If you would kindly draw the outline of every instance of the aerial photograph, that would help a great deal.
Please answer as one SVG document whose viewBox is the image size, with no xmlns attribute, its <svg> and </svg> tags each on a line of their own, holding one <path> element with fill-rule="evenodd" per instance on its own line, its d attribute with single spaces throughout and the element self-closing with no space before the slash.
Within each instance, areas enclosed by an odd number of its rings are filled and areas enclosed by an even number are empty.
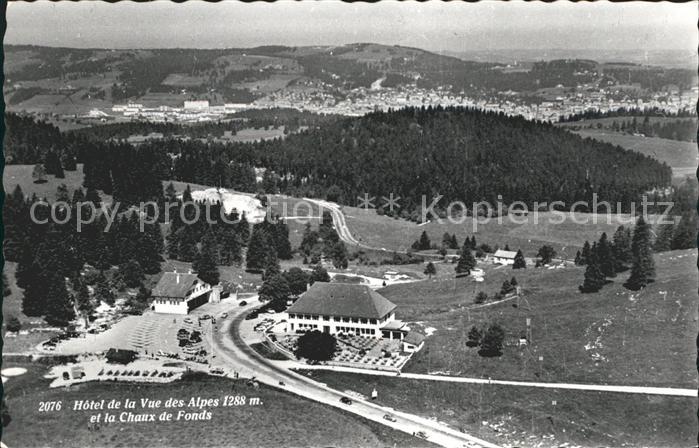
<svg viewBox="0 0 699 448">
<path fill-rule="evenodd" d="M 698 440 L 698 361 L 697 179 L 699 6 L 696 2 L 561 2 L 323 1 L 55 2 L 4 2 L 3 263 L 0 448 L 40 447 L 471 448 L 696 448 Z"/>
</svg>

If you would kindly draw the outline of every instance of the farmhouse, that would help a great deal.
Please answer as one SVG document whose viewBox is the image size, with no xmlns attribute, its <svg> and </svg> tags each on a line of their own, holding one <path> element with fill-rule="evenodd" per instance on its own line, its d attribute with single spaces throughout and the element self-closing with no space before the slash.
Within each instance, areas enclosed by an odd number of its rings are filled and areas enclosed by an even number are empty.
<svg viewBox="0 0 699 448">
<path fill-rule="evenodd" d="M 492 256 L 492 261 L 497 264 L 510 265 L 514 264 L 514 260 L 517 253 L 513 251 L 509 251 L 503 250 L 498 249 Z"/>
<path fill-rule="evenodd" d="M 192 310 L 206 303 L 220 301 L 221 290 L 221 286 L 212 286 L 198 278 L 197 274 L 187 273 L 165 272 L 155 287 L 152 292 L 153 299 L 151 309 L 157 313 L 178 314 L 186 315 Z"/>
<path fill-rule="evenodd" d="M 287 332 L 309 331 L 316 330 L 332 334 L 353 334 L 367 337 L 397 339 L 402 340 L 409 330 L 403 322 L 395 319 L 395 313 L 396 305 L 365 285 L 335 283 L 315 282 L 288 310 Z"/>
</svg>

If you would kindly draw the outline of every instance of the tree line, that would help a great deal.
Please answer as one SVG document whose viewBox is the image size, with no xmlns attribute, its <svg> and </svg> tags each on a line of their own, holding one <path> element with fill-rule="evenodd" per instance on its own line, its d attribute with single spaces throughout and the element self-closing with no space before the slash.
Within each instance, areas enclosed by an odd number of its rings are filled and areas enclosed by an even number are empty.
<svg viewBox="0 0 699 448">
<path fill-rule="evenodd" d="M 12 193 L 6 196 L 4 218 L 7 228 L 4 250 L 6 260 L 17 262 L 16 278 L 18 286 L 25 290 L 21 310 L 28 316 L 43 316 L 48 324 L 65 326 L 77 315 L 90 315 L 99 302 L 114 303 L 114 292 L 129 287 L 139 288 L 139 294 L 131 299 L 130 305 L 143 309 L 150 294 L 143 286 L 145 275 L 160 272 L 161 255 L 164 247 L 160 225 L 144 223 L 142 232 L 140 218 L 134 210 L 117 215 L 108 233 L 104 231 L 108 223 L 103 212 L 94 221 L 83 225 L 79 232 L 76 219 L 77 207 L 99 206 L 94 199 L 88 199 L 82 189 L 78 189 L 70 196 L 64 185 L 57 192 L 57 201 L 63 201 L 63 205 L 40 203 L 35 194 L 27 199 L 18 185 Z M 55 208 L 54 212 L 61 225 L 49 219 L 51 207 Z M 34 205 L 36 221 L 30 218 L 30 209 Z M 83 216 L 90 213 L 85 210 Z"/>
<path fill-rule="evenodd" d="M 599 291 L 612 278 L 616 277 L 620 273 L 630 270 L 630 274 L 624 285 L 627 289 L 638 290 L 653 282 L 655 278 L 655 268 L 652 249 L 652 234 L 650 226 L 641 215 L 637 221 L 632 233 L 631 229 L 619 226 L 610 242 L 606 232 L 601 235 L 599 240 L 591 245 L 587 240 L 582 250 L 577 252 L 575 261 L 577 265 L 586 266 L 583 283 L 578 289 L 583 293 L 591 293 Z"/>
<path fill-rule="evenodd" d="M 432 210 L 445 216 L 445 207 L 450 201 L 504 203 L 522 201 L 526 203 L 562 201 L 567 204 L 590 200 L 595 192 L 601 200 L 627 205 L 638 200 L 643 192 L 670 185 L 671 172 L 669 167 L 643 155 L 604 143 L 582 138 L 548 124 L 531 122 L 522 118 L 464 108 L 432 107 L 373 113 L 363 117 L 330 121 L 320 128 L 303 131 L 285 138 L 251 143 L 226 144 L 185 140 L 152 141 L 137 147 L 120 142 L 97 142 L 70 136 L 67 146 L 84 165 L 85 187 L 101 190 L 122 202 L 132 203 L 157 199 L 160 180 L 170 179 L 249 190 L 257 188 L 297 196 L 322 197 L 352 206 L 363 194 L 380 197 L 393 193 L 401 198 L 400 209 L 381 211 L 417 220 L 423 210 L 423 194 L 428 198 L 427 205 L 439 194 L 443 197 Z M 265 182 L 255 183 L 255 168 L 265 168 Z M 61 154 L 69 149 L 59 148 Z"/>
</svg>

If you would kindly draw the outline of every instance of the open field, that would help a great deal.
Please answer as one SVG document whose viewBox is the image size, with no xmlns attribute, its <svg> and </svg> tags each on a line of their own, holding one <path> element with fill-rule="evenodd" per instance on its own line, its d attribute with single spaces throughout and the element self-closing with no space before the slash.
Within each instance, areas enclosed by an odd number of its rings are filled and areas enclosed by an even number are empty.
<svg viewBox="0 0 699 448">
<path fill-rule="evenodd" d="M 54 201 L 56 197 L 56 189 L 61 184 L 66 184 L 71 197 L 73 191 L 77 188 L 82 186 L 83 179 L 82 164 L 77 164 L 77 171 L 64 171 L 65 179 L 59 179 L 52 175 L 47 175 L 45 183 L 35 183 L 32 174 L 35 165 L 7 165 L 4 167 L 3 182 L 3 187 L 6 193 L 11 193 L 14 189 L 19 184 L 26 197 L 35 194 L 40 198 L 46 198 L 50 201 Z M 111 196 L 101 194 L 103 201 L 111 201 Z"/>
<path fill-rule="evenodd" d="M 284 138 L 284 127 L 280 126 L 279 128 L 262 129 L 248 128 L 243 129 L 237 132 L 236 135 L 232 136 L 230 140 L 236 142 L 255 142 L 263 140 L 278 138 Z"/>
<path fill-rule="evenodd" d="M 52 446 L 120 446 L 189 446 L 195 441 L 201 446 L 247 446 L 251 447 L 290 446 L 361 446 L 368 447 L 397 446 L 430 446 L 431 444 L 335 409 L 281 391 L 263 386 L 257 391 L 245 386 L 243 382 L 222 378 L 205 377 L 162 385 L 91 383 L 59 389 L 47 389 L 49 381 L 40 377 L 48 370 L 39 364 L 16 364 L 28 369 L 28 373 L 11 379 L 5 386 L 5 394 L 12 421 L 3 432 L 3 443 L 15 447 Z M 72 411 L 74 400 L 116 400 L 148 398 L 165 401 L 172 398 L 188 401 L 192 397 L 219 398 L 229 394 L 260 398 L 261 405 L 205 408 L 211 412 L 211 420 L 135 423 L 100 424 L 98 429 L 88 429 L 89 416 L 100 411 Z M 62 411 L 39 413 L 39 401 L 62 401 Z M 141 409 L 140 402 L 132 412 L 163 412 L 164 408 L 150 411 Z M 199 408 L 180 408 L 192 414 Z M 176 415 L 179 409 L 168 409 Z"/>
<path fill-rule="evenodd" d="M 522 249 L 525 256 L 534 257 L 541 246 L 545 244 L 552 245 L 561 257 L 574 259 L 576 252 L 587 241 L 598 240 L 602 232 L 607 232 L 609 236 L 621 225 L 634 224 L 624 215 L 598 215 L 578 213 L 574 215 L 577 223 L 572 220 L 569 213 L 565 213 L 565 221 L 559 224 L 560 217 L 549 212 L 531 213 L 527 216 L 520 216 L 493 218 L 488 223 L 482 223 L 469 217 L 465 218 L 461 224 L 444 220 L 440 223 L 436 221 L 421 225 L 409 221 L 376 214 L 375 210 L 366 210 L 354 207 L 343 207 L 348 228 L 354 237 L 362 243 L 389 250 L 407 250 L 424 230 L 433 242 L 440 246 L 444 232 L 455 233 L 460 245 L 467 236 L 475 235 L 478 244 L 486 243 L 493 247 L 497 246 L 503 249 L 507 244 L 513 250 Z"/>
<path fill-rule="evenodd" d="M 577 288 L 584 276 L 584 268 L 571 266 L 560 269 L 537 269 L 513 270 L 508 267 L 486 270 L 485 283 L 474 283 L 470 278 L 428 280 L 402 285 L 392 285 L 379 291 L 398 306 L 397 318 L 415 321 L 436 329 L 424 348 L 413 357 L 403 370 L 420 373 L 441 372 L 452 375 L 514 380 L 678 387 L 696 387 L 695 345 L 697 314 L 696 305 L 696 253 L 691 250 L 655 254 L 657 281 L 641 291 L 633 293 L 622 286 L 629 273 L 622 273 L 598 293 L 582 295 Z M 467 333 L 471 326 L 498 322 L 506 332 L 506 344 L 502 357 L 486 358 L 477 355 L 477 349 L 466 347 Z M 526 299 L 517 308 L 514 300 L 486 307 L 473 306 L 473 298 L 480 289 L 491 295 L 499 291 L 502 282 L 515 275 Z M 526 332 L 526 318 L 532 321 L 532 341 L 529 346 L 520 348 L 513 344 Z"/>
<path fill-rule="evenodd" d="M 587 129 L 574 132 L 584 137 L 587 137 L 620 146 L 626 149 L 636 151 L 666 163 L 672 168 L 674 177 L 685 177 L 692 174 L 696 171 L 699 158 L 696 143 L 679 141 L 652 137 L 637 136 L 619 133 L 607 130 Z"/>
<path fill-rule="evenodd" d="M 509 443 L 518 446 L 558 447 L 565 443 L 580 446 L 598 447 L 603 446 L 693 446 L 696 435 L 696 398 L 649 396 L 631 394 L 534 389 L 523 387 L 488 385 L 469 385 L 324 371 L 308 371 L 314 379 L 341 390 L 351 390 L 367 395 L 375 388 L 378 392 L 377 403 L 441 421 L 474 435 L 499 444 Z"/>
<path fill-rule="evenodd" d="M 574 128 L 578 127 L 585 128 L 591 125 L 596 128 L 598 124 L 604 127 L 611 127 L 615 121 L 619 124 L 623 122 L 632 121 L 634 117 L 632 116 L 620 116 L 618 117 L 599 118 L 591 119 L 585 119 L 580 121 L 564 122 L 556 123 L 556 126 L 568 128 Z M 670 117 L 653 116 L 649 117 L 649 124 L 664 123 L 671 123 L 679 121 L 697 120 L 697 117 Z M 645 117 L 635 117 L 640 126 L 644 121 Z"/>
</svg>

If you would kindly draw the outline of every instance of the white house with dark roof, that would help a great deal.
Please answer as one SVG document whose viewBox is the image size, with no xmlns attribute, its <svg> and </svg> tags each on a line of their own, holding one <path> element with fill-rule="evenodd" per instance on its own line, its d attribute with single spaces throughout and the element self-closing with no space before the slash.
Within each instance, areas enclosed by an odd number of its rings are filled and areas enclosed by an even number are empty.
<svg viewBox="0 0 699 448">
<path fill-rule="evenodd" d="M 165 272 L 152 291 L 153 300 L 151 304 L 151 309 L 157 313 L 176 314 L 186 315 L 192 310 L 206 303 L 220 301 L 221 290 L 221 286 L 213 286 L 199 279 L 196 274 L 188 273 Z"/>
<path fill-rule="evenodd" d="M 417 331 L 409 331 L 406 336 L 402 339 L 401 343 L 404 351 L 410 353 L 419 351 L 424 345 L 425 335 Z"/>
<path fill-rule="evenodd" d="M 491 260 L 495 263 L 505 265 L 510 265 L 514 264 L 514 260 L 516 256 L 517 252 L 513 251 L 509 251 L 498 249 L 492 256 Z"/>
<path fill-rule="evenodd" d="M 402 339 L 407 332 L 404 322 L 395 319 L 395 313 L 396 305 L 365 285 L 335 283 L 315 282 L 287 311 L 287 332 L 293 333 L 316 330 L 332 334 L 343 333 L 378 338 Z"/>
</svg>

